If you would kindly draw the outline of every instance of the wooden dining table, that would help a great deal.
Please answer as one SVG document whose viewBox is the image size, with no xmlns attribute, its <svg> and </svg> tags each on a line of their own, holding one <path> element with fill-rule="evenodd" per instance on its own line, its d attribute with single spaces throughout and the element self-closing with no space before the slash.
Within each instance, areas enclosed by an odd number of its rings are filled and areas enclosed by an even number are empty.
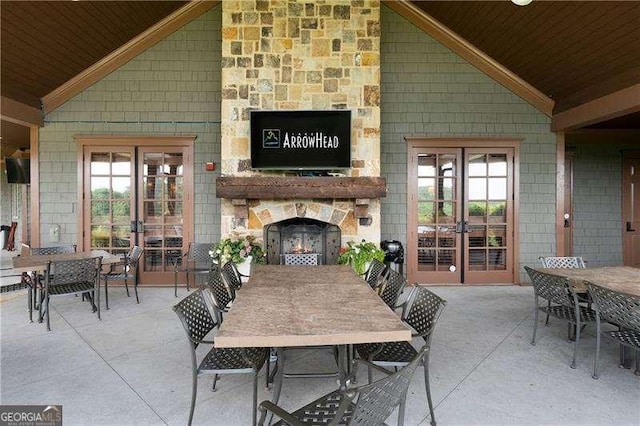
<svg viewBox="0 0 640 426">
<path fill-rule="evenodd" d="M 102 264 L 109 264 L 121 262 L 123 257 L 112 254 L 104 250 L 91 250 L 72 253 L 37 255 L 16 256 L 12 258 L 12 266 L 11 273 L 42 273 L 46 271 L 47 265 L 50 261 L 58 261 L 84 259 L 95 257 L 102 257 Z"/>
<path fill-rule="evenodd" d="M 348 372 L 347 349 L 349 345 L 372 342 L 411 341 L 411 331 L 398 317 L 350 266 L 342 265 L 297 266 L 291 265 L 254 265 L 249 280 L 237 293 L 236 298 L 214 339 L 216 347 L 267 347 L 278 348 L 278 362 L 282 362 L 283 347 L 338 345 L 338 368 L 341 386 L 344 386 Z M 274 381 L 276 401 L 280 391 L 284 366 L 275 367 L 278 372 Z"/>
<path fill-rule="evenodd" d="M 587 291 L 585 282 L 587 282 L 616 291 L 636 296 L 640 296 L 640 269 L 627 266 L 607 266 L 605 267 L 571 268 L 536 268 L 539 272 L 565 277 L 578 293 L 583 293 Z"/>
</svg>

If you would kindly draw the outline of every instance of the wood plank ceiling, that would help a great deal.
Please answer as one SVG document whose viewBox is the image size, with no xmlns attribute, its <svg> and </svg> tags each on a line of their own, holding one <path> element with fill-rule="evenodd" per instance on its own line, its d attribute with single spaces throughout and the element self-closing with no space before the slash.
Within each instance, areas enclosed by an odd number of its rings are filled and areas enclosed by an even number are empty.
<svg viewBox="0 0 640 426">
<path fill-rule="evenodd" d="M 556 2 L 535 0 L 529 6 L 519 7 L 506 0 L 496 1 L 412 1 L 417 6 L 555 101 L 555 113 L 640 82 L 640 1 L 566 1 Z M 0 90 L 3 97 L 40 108 L 40 99 L 117 48 L 184 5 L 185 1 L 18 1 L 1 0 L 0 5 Z M 0 156 L 8 155 L 20 147 L 28 146 L 28 140 L 15 136 L 18 132 L 3 120 Z M 609 123 L 598 123 L 598 127 L 640 128 L 640 113 Z"/>
</svg>

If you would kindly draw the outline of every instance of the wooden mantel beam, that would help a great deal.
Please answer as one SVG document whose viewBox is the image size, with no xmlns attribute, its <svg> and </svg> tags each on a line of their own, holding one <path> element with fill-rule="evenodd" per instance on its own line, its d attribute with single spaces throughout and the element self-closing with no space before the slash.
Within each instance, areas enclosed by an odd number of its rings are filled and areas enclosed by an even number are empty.
<svg viewBox="0 0 640 426">
<path fill-rule="evenodd" d="M 386 179 L 379 177 L 273 177 L 253 176 L 251 177 L 219 177 L 216 181 L 216 194 L 217 198 L 238 199 L 374 199 L 386 196 Z"/>
</svg>

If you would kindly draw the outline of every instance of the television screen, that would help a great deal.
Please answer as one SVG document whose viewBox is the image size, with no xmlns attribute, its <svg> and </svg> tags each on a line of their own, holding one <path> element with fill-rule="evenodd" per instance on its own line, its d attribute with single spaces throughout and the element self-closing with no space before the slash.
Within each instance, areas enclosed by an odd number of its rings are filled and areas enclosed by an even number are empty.
<svg viewBox="0 0 640 426">
<path fill-rule="evenodd" d="M 256 169 L 307 170 L 326 170 L 351 168 L 351 110 L 313 110 L 311 111 L 251 111 L 250 118 L 251 158 L 251 168 Z"/>
<path fill-rule="evenodd" d="M 8 183 L 22 184 L 26 184 L 30 183 L 30 160 L 23 158 L 18 158 L 6 157 L 5 162 L 7 178 Z"/>
</svg>

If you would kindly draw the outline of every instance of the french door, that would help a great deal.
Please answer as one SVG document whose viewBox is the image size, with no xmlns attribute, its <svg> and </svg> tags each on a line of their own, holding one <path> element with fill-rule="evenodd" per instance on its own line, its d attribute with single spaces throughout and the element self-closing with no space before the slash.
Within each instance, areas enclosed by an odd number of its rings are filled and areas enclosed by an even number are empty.
<svg viewBox="0 0 640 426">
<path fill-rule="evenodd" d="M 514 170 L 515 148 L 507 146 L 488 147 L 482 146 L 440 146 L 409 141 L 408 200 L 407 267 L 409 281 L 428 284 L 467 284 L 514 283 Z"/>
<path fill-rule="evenodd" d="M 192 221 L 192 145 L 169 145 L 152 146 L 147 144 L 133 145 L 84 145 L 83 150 L 83 248 L 88 249 L 100 249 L 115 253 L 125 253 L 136 244 L 145 249 L 139 268 L 140 284 L 172 284 L 174 264 L 192 239 L 193 230 Z"/>
<path fill-rule="evenodd" d="M 622 193 L 622 218 L 623 262 L 625 266 L 640 267 L 640 152 L 633 151 L 624 153 L 623 162 Z"/>
</svg>

